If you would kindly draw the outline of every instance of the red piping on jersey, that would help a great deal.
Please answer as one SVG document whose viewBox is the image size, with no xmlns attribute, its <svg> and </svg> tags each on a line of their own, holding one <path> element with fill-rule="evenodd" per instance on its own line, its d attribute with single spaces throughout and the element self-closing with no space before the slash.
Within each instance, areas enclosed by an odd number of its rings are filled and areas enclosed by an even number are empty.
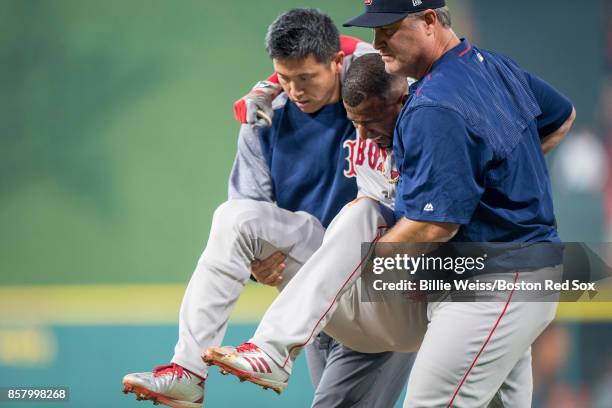
<svg viewBox="0 0 612 408">
<path fill-rule="evenodd" d="M 482 353 L 492 337 L 502 318 L 505 314 L 512 298 L 514 292 L 514 288 L 510 294 L 505 306 L 492 329 L 491 330 L 486 340 L 477 354 L 474 359 L 472 363 L 464 375 L 461 381 L 457 387 L 450 401 L 447 406 L 447 408 L 451 407 L 462 386 L 465 382 L 468 376 L 475 365 L 479 357 Z M 514 282 L 516 284 L 519 275 L 518 271 L 515 275 Z"/>
<path fill-rule="evenodd" d="M 325 316 L 327 315 L 334 304 L 335 304 L 338 297 L 343 288 L 345 287 L 362 265 L 368 257 L 366 253 L 366 255 L 341 286 L 331 303 L 317 322 L 311 331 L 306 341 L 300 344 L 294 346 L 289 349 L 289 355 L 283 363 L 281 367 L 284 368 L 289 360 L 291 355 L 291 353 L 294 349 L 302 347 L 308 343 L 312 337 L 316 329 Z M 370 242 L 370 246 L 374 245 L 379 241 L 382 236 L 378 235 L 374 240 Z M 387 226 L 378 226 L 378 230 L 390 228 Z M 368 249 L 368 253 L 370 252 Z"/>
<path fill-rule="evenodd" d="M 464 50 L 460 53 L 458 55 L 459 57 L 463 57 L 464 56 L 470 51 L 472 47 L 470 46 Z"/>
<path fill-rule="evenodd" d="M 466 55 L 472 48 L 471 44 L 470 46 L 457 55 L 460 57 L 462 57 Z M 423 83 L 416 93 L 416 96 L 419 96 L 425 84 L 426 83 Z M 428 72 L 426 77 L 427 81 L 431 80 L 431 72 Z"/>
<path fill-rule="evenodd" d="M 431 73 L 428 73 L 426 79 L 426 80 L 419 88 L 416 93 L 416 96 L 419 96 L 427 81 L 431 80 Z"/>
</svg>

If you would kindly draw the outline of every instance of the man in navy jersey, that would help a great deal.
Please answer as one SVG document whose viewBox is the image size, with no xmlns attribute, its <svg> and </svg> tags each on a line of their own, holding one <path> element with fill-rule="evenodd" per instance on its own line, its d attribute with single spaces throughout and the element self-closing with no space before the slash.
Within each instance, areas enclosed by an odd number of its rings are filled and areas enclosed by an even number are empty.
<svg viewBox="0 0 612 408">
<path fill-rule="evenodd" d="M 523 70 L 507 57 L 474 47 L 466 40 L 460 40 L 451 29 L 450 15 L 444 0 L 375 0 L 366 2 L 366 11 L 345 25 L 375 28 L 374 47 L 381 52 L 387 73 L 417 78 L 417 82 L 411 86 L 409 99 L 398 119 L 394 140 L 394 153 L 400 173 L 396 202 L 397 223 L 379 242 L 386 243 L 442 242 L 514 242 L 522 244 L 512 258 L 512 270 L 480 278 L 487 279 L 493 277 L 510 282 L 527 281 L 543 275 L 560 276 L 562 259 L 555 251 L 533 254 L 534 243 L 558 242 L 549 178 L 543 154 L 564 137 L 573 123 L 575 112 L 570 102 L 545 82 Z M 513 291 L 509 291 L 501 302 L 433 302 L 428 305 L 429 326 L 409 379 L 405 407 L 530 407 L 532 386 L 530 345 L 555 316 L 556 302 L 520 302 L 512 299 Z M 387 250 L 381 245 L 379 254 Z"/>
<path fill-rule="evenodd" d="M 279 283 L 281 290 L 321 244 L 325 229 L 341 208 L 357 196 L 356 180 L 345 175 L 348 153 L 343 146 L 345 141 L 355 139 L 355 129 L 347 118 L 341 99 L 341 74 L 348 61 L 340 48 L 339 33 L 329 17 L 316 10 L 294 9 L 278 17 L 267 31 L 266 46 L 284 93 L 275 99 L 273 121 L 269 128 L 259 129 L 247 124 L 241 127 L 236 158 L 230 178 L 229 199 L 215 211 L 208 242 L 185 293 L 179 317 L 179 338 L 171 364 L 158 367 L 151 372 L 128 374 L 123 379 L 126 392 L 133 392 L 141 399 L 148 399 L 174 407 L 198 407 L 202 405 L 204 382 L 208 372 L 200 356 L 209 346 L 221 345 L 232 309 L 250 276 L 252 266 L 284 258 L 282 276 L 274 274 L 264 283 Z M 328 338 L 309 347 L 309 363 L 316 390 L 313 406 L 319 408 L 353 406 L 391 408 L 401 392 L 409 371 L 411 355 L 398 353 L 359 354 Z"/>
</svg>

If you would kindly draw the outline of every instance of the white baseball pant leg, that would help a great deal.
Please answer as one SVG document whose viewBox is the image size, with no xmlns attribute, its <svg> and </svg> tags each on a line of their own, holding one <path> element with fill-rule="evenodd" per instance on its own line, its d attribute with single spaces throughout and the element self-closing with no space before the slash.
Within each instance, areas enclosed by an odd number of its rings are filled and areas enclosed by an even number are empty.
<svg viewBox="0 0 612 408">
<path fill-rule="evenodd" d="M 290 374 L 293 361 L 301 349 L 312 342 L 323 329 L 338 341 L 356 351 L 364 353 L 373 353 L 385 351 L 416 351 L 423 337 L 427 323 L 425 303 L 361 303 L 359 285 L 355 285 L 361 273 L 362 256 L 361 251 L 362 242 L 374 242 L 389 225 L 384 215 L 385 210 L 392 213 L 374 200 L 365 198 L 346 205 L 327 229 L 323 243 L 275 300 L 266 312 L 251 341 L 258 346 Z"/>
<path fill-rule="evenodd" d="M 554 318 L 557 306 L 555 295 L 542 302 L 519 300 L 512 300 L 512 292 L 508 290 L 506 302 L 442 302 L 430 303 L 428 307 L 430 323 L 409 378 L 406 398 L 404 402 L 404 408 L 469 408 L 498 407 L 527 408 L 531 406 L 532 386 L 531 357 L 530 346 Z M 478 276 L 480 281 L 503 279 L 510 282 L 519 277 L 529 280 L 529 276 L 535 277 L 539 274 L 548 274 L 557 278 L 561 275 L 561 266 L 534 271 Z"/>
<path fill-rule="evenodd" d="M 304 212 L 292 212 L 282 209 L 271 203 L 248 200 L 230 200 L 218 207 L 214 214 L 208 242 L 188 285 L 181 305 L 179 317 L 179 338 L 172 361 L 203 377 L 207 374 L 207 368 L 201 359 L 202 352 L 209 347 L 221 345 L 228 323 L 229 318 L 235 304 L 250 276 L 250 264 L 255 259 L 262 259 L 279 250 L 288 255 L 284 274 L 286 283 L 293 276 L 321 244 L 325 230 L 315 217 Z"/>
</svg>

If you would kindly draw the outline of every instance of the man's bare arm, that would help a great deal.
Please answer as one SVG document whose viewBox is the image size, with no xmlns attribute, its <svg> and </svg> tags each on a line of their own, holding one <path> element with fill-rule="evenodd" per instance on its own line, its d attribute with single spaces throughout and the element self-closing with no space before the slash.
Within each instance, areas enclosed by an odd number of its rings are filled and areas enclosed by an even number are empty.
<svg viewBox="0 0 612 408">
<path fill-rule="evenodd" d="M 456 224 L 432 222 L 425 222 L 415 221 L 405 218 L 401 218 L 378 242 L 375 252 L 377 256 L 393 256 L 399 252 L 404 253 L 408 252 L 421 253 L 426 253 L 435 249 L 439 245 L 420 245 L 408 248 L 405 246 L 398 248 L 391 244 L 414 243 L 441 243 L 446 242 L 453 238 L 459 229 L 460 225 Z"/>
<path fill-rule="evenodd" d="M 457 232 L 460 226 L 456 224 L 433 222 L 428 222 L 414 221 L 406 218 L 402 218 L 378 241 L 382 243 L 407 243 L 442 242 L 446 242 L 452 238 Z"/>
<path fill-rule="evenodd" d="M 576 111 L 574 107 L 570 116 L 559 129 L 542 139 L 542 149 L 545 155 L 546 154 L 556 147 L 567 134 L 571 128 L 576 117 Z"/>
</svg>

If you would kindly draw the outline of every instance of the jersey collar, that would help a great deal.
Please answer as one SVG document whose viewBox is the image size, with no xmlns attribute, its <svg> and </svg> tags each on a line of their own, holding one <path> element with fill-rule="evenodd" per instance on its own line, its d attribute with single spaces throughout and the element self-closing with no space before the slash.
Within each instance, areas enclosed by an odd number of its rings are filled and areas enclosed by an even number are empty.
<svg viewBox="0 0 612 408">
<path fill-rule="evenodd" d="M 432 71 L 441 64 L 445 62 L 450 60 L 464 57 L 472 48 L 472 46 L 466 38 L 462 38 L 459 44 L 445 53 L 436 61 L 432 65 L 430 72 Z"/>
<path fill-rule="evenodd" d="M 431 78 L 431 72 L 435 70 L 439 66 L 445 62 L 464 57 L 466 55 L 467 55 L 472 48 L 472 46 L 466 38 L 462 38 L 459 44 L 445 53 L 436 61 L 432 65 L 429 71 L 423 78 L 418 81 L 414 82 L 410 87 L 409 93 L 411 97 L 416 94 L 418 94 L 423 84 Z"/>
</svg>

